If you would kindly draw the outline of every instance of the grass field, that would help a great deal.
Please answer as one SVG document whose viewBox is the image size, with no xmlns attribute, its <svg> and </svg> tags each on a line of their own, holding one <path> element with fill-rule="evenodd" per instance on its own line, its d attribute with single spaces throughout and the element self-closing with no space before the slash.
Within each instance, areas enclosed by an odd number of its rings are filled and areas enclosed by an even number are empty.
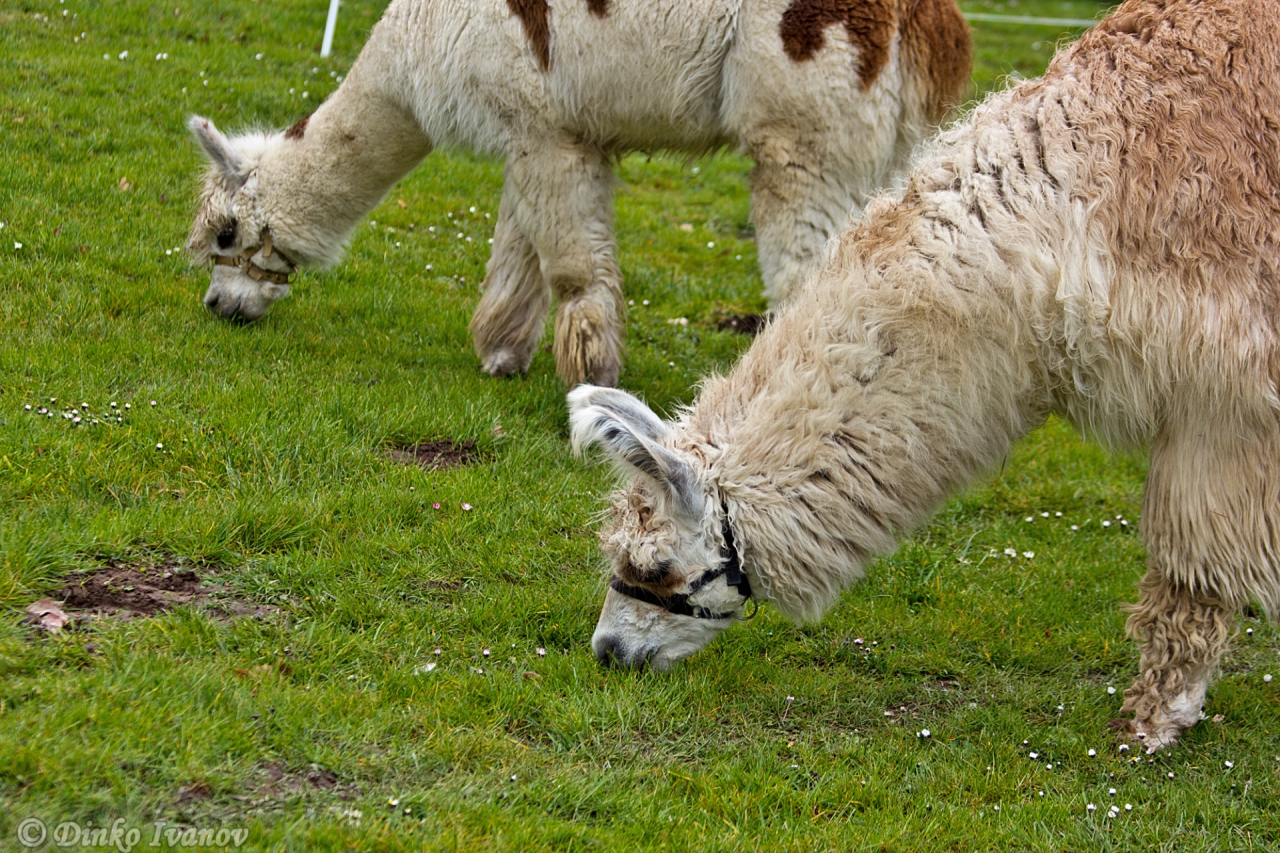
<svg viewBox="0 0 1280 853">
<path fill-rule="evenodd" d="M 346 259 L 330 272 L 305 273 L 265 320 L 245 327 L 217 321 L 199 303 L 209 277 L 181 255 L 202 159 L 182 124 L 195 111 L 228 128 L 287 126 L 334 90 L 384 3 L 346 1 L 332 58 L 317 56 L 326 3 L 0 0 L 0 733 L 0 849 L 20 849 L 23 820 L 140 829 L 140 846 L 202 840 L 163 830 L 248 831 L 242 849 L 343 850 L 1280 850 L 1280 694 L 1277 629 L 1249 618 L 1209 697 L 1206 719 L 1170 754 L 1133 759 L 1106 730 L 1138 663 L 1122 624 L 1145 558 L 1136 530 L 1144 461 L 1110 458 L 1056 422 L 1021 443 L 1001 470 L 953 502 L 815 626 L 795 627 L 767 608 L 667 675 L 602 670 L 587 646 L 604 593 L 593 530 L 611 475 L 568 453 L 564 398 L 549 351 L 539 352 L 527 377 L 502 382 L 480 375 L 467 333 L 500 190 L 501 163 L 437 151 L 357 231 Z M 696 161 L 633 157 L 622 163 L 617 225 L 628 298 L 633 300 L 623 385 L 665 412 L 691 399 L 699 376 L 727 368 L 750 341 L 716 327 L 724 316 L 764 309 L 747 218 L 746 160 L 725 156 Z M 47 637 L 22 621 L 26 606 L 105 566 L 146 578 L 196 571 L 210 598 L 147 618 L 99 619 Z M 1071 29 L 976 23 L 975 98 L 1012 75 L 1035 76 Z M 440 439 L 474 443 L 475 465 L 436 473 L 394 462 L 385 450 Z M 1093 2 L 967 4 L 973 12 L 1094 18 Z"/>
</svg>

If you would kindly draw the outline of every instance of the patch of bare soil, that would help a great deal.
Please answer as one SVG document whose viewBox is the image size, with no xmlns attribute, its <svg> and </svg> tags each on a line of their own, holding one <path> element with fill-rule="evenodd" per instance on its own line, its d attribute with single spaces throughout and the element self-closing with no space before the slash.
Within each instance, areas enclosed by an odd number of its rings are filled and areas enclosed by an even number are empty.
<svg viewBox="0 0 1280 853">
<path fill-rule="evenodd" d="M 744 314 L 742 315 L 731 315 L 719 321 L 716 325 L 719 329 L 755 337 L 764 328 L 768 319 L 766 315 L 758 314 Z"/>
<path fill-rule="evenodd" d="M 342 783 L 335 774 L 324 768 L 314 764 L 302 772 L 288 772 L 278 762 L 264 766 L 260 780 L 253 790 L 256 795 L 277 799 L 283 799 L 304 794 L 310 791 L 320 791 L 332 793 L 340 799 L 353 799 L 359 794 L 358 788 L 354 785 Z"/>
<path fill-rule="evenodd" d="M 124 618 L 146 617 L 181 606 L 199 605 L 217 614 L 231 618 L 246 617 L 262 618 L 278 612 L 278 608 L 239 599 L 227 585 L 202 581 L 200 574 L 213 575 L 213 570 L 203 567 L 196 568 L 184 561 L 168 560 L 156 564 L 111 562 L 101 568 L 77 574 L 53 596 L 73 618 L 108 616 Z"/>
<path fill-rule="evenodd" d="M 458 443 L 448 439 L 420 443 L 412 446 L 390 448 L 385 451 L 386 456 L 396 462 L 406 465 L 415 465 L 429 471 L 454 469 L 479 462 L 475 441 L 469 440 Z"/>
</svg>

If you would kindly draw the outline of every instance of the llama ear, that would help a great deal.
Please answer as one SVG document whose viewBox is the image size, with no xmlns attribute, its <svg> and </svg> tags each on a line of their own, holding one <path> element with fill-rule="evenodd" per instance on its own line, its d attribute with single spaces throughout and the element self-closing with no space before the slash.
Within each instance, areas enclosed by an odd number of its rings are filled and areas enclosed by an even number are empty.
<svg viewBox="0 0 1280 853">
<path fill-rule="evenodd" d="M 618 465 L 646 477 L 666 493 L 675 509 L 692 521 L 702 516 L 702 502 L 693 468 L 675 453 L 656 442 L 670 430 L 668 426 L 637 398 L 616 389 L 582 385 L 568 395 L 571 426 L 571 444 L 575 453 L 580 454 L 585 446 L 600 445 Z"/>
<path fill-rule="evenodd" d="M 228 139 L 219 131 L 210 120 L 199 116 L 192 116 L 187 123 L 188 128 L 214 165 L 222 172 L 228 183 L 234 186 L 243 182 L 243 176 L 239 167 L 239 162 Z"/>
</svg>

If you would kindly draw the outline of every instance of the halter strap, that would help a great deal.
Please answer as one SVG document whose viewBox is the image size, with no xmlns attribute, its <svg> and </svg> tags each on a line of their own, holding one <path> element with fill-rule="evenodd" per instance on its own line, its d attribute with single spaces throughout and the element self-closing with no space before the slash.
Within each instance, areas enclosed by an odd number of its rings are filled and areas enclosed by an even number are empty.
<svg viewBox="0 0 1280 853">
<path fill-rule="evenodd" d="M 256 281 L 266 281 L 280 285 L 286 285 L 290 283 L 294 270 L 287 273 L 267 270 L 253 263 L 251 259 L 260 248 L 264 258 L 273 255 L 273 248 L 270 230 L 263 228 L 261 245 L 247 248 L 237 256 L 214 256 L 213 265 L 235 266 Z M 276 251 L 283 261 L 292 267 L 296 266 L 281 253 Z"/>
<path fill-rule="evenodd" d="M 723 513 L 721 559 L 720 565 L 704 573 L 690 583 L 690 593 L 674 593 L 664 596 L 659 595 L 644 587 L 628 584 L 616 576 L 610 580 L 610 587 L 621 594 L 664 609 L 673 614 L 716 620 L 735 618 L 738 611 L 715 612 L 699 605 L 691 605 L 688 600 L 713 580 L 725 575 L 728 585 L 737 589 L 744 599 L 750 600 L 752 596 L 750 584 L 742 568 L 726 506 L 722 500 L 721 505 Z"/>
</svg>

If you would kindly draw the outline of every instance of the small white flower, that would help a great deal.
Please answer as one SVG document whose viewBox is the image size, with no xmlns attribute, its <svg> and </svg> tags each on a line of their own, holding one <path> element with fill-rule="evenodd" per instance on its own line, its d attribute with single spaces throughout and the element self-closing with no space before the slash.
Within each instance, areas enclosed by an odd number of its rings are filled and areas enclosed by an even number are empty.
<svg viewBox="0 0 1280 853">
<path fill-rule="evenodd" d="M 486 648 L 484 649 L 483 649 L 482 653 L 484 657 L 489 657 L 491 653 L 490 649 Z"/>
<path fill-rule="evenodd" d="M 1109 796 L 1114 796 L 1117 792 L 1117 790 L 1113 787 L 1109 789 Z"/>
<path fill-rule="evenodd" d="M 1003 551 L 1005 555 L 1012 558 L 1017 556 L 1017 550 L 1012 548 L 1007 548 Z"/>
<path fill-rule="evenodd" d="M 1043 512 L 1040 514 L 1042 518 L 1047 518 L 1050 516 L 1049 512 L 1045 511 L 1047 512 Z"/>
<path fill-rule="evenodd" d="M 255 60 L 260 60 L 264 57 L 262 53 L 258 53 L 254 56 Z"/>
<path fill-rule="evenodd" d="M 1027 559 L 1031 559 L 1035 557 L 1035 552 L 1028 551 L 1023 552 L 1023 557 Z"/>
<path fill-rule="evenodd" d="M 301 96 L 303 99 L 307 99 L 309 97 L 309 93 L 308 91 L 304 91 Z"/>
<path fill-rule="evenodd" d="M 1033 760 L 1038 758 L 1038 753 L 1036 752 L 1032 752 L 1030 753 L 1029 754 L 1029 758 Z"/>
<path fill-rule="evenodd" d="M 1025 518 L 1025 522 L 1029 523 L 1034 521 L 1034 516 L 1029 516 Z"/>
<path fill-rule="evenodd" d="M 1071 528 L 1074 532 L 1079 530 L 1079 526 L 1077 525 L 1072 525 Z"/>
<path fill-rule="evenodd" d="M 20 242 L 16 242 L 15 240 L 14 247 L 15 250 L 19 250 L 23 248 L 23 244 Z"/>
<path fill-rule="evenodd" d="M 1060 511 L 1056 512 L 1055 513 L 1055 517 L 1061 518 L 1064 514 Z"/>
<path fill-rule="evenodd" d="M 921 730 L 919 734 L 921 738 L 927 739 L 931 737 L 931 733 L 929 729 L 926 728 Z"/>
<path fill-rule="evenodd" d="M 468 503 L 462 503 L 461 508 L 465 511 L 471 511 L 473 506 Z"/>
<path fill-rule="evenodd" d="M 1107 520 L 1105 520 L 1101 523 L 1103 527 L 1107 527 L 1111 526 L 1111 521 Z"/>
<path fill-rule="evenodd" d="M 1272 679 L 1272 675 L 1271 674 L 1267 674 L 1263 676 L 1263 679 L 1264 683 L 1270 683 Z"/>
<path fill-rule="evenodd" d="M 1113 695 L 1116 693 L 1116 689 L 1112 686 L 1108 686 L 1107 689 L 1107 694 L 1109 695 Z"/>
<path fill-rule="evenodd" d="M 709 241 L 707 244 L 707 248 L 713 248 L 716 246 L 715 245 L 714 241 Z"/>
<path fill-rule="evenodd" d="M 546 653 L 546 649 L 541 647 L 537 647 L 536 652 L 537 656 L 541 657 L 545 657 Z"/>
<path fill-rule="evenodd" d="M 1132 805 L 1128 803 L 1126 803 L 1123 809 L 1127 812 L 1132 810 Z"/>
<path fill-rule="evenodd" d="M 1087 806 L 1087 811 L 1092 812 L 1096 810 L 1096 808 L 1095 804 L 1091 803 L 1090 802 Z"/>
<path fill-rule="evenodd" d="M 1086 754 L 1090 757 L 1095 757 L 1096 755 L 1096 750 L 1092 748 L 1090 748 Z"/>
<path fill-rule="evenodd" d="M 1233 762 L 1229 760 L 1228 760 L 1224 762 L 1225 768 L 1230 769 L 1234 767 Z"/>
<path fill-rule="evenodd" d="M 650 301 L 646 299 L 641 301 L 643 306 L 648 306 L 650 303 Z"/>
<path fill-rule="evenodd" d="M 128 51 L 126 50 L 120 53 L 118 57 L 121 60 L 125 60 L 128 56 Z"/>
<path fill-rule="evenodd" d="M 1118 748 L 1118 752 L 1125 752 L 1129 750 L 1129 744 L 1120 744 Z"/>
<path fill-rule="evenodd" d="M 157 443 L 156 445 L 156 449 L 158 450 L 162 450 L 163 448 L 163 444 L 161 443 Z"/>
</svg>

